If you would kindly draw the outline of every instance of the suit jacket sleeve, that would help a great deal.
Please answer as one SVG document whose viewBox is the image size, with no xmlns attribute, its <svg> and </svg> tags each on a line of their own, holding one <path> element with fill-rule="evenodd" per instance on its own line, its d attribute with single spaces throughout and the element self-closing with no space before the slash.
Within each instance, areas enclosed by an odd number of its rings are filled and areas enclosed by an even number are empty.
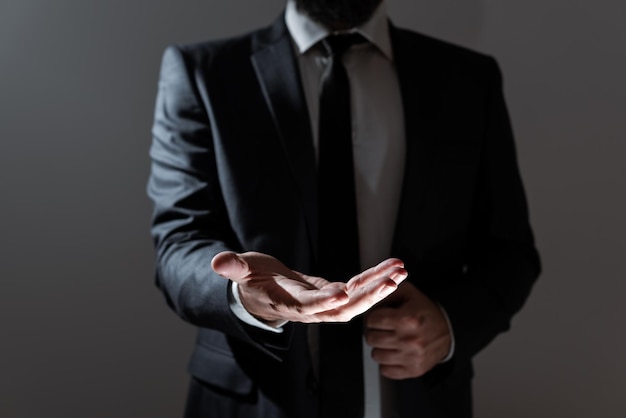
<svg viewBox="0 0 626 418">
<path fill-rule="evenodd" d="M 451 321 L 455 336 L 455 356 L 470 358 L 481 350 L 499 333 L 509 329 L 511 317 L 522 307 L 540 271 L 540 262 L 529 223 L 527 205 L 517 162 L 512 131 L 502 92 L 502 80 L 500 71 L 494 60 L 490 59 L 488 68 L 489 80 L 484 138 L 466 254 L 465 270 L 460 279 L 432 291 L 430 295 L 444 307 Z"/>
<path fill-rule="evenodd" d="M 215 329 L 250 343 L 262 349 L 283 347 L 289 334 L 277 335 L 245 325 L 236 318 L 229 307 L 227 296 L 229 281 L 217 275 L 209 265 L 214 255 L 224 250 L 242 251 L 232 229 L 222 196 L 220 180 L 212 142 L 212 128 L 209 117 L 210 111 L 204 106 L 194 73 L 197 69 L 189 51 L 176 47 L 170 47 L 164 53 L 160 74 L 153 129 L 153 140 L 150 152 L 152 163 L 147 193 L 154 203 L 152 234 L 156 250 L 156 284 L 164 293 L 168 304 L 181 318 L 197 326 Z"/>
</svg>

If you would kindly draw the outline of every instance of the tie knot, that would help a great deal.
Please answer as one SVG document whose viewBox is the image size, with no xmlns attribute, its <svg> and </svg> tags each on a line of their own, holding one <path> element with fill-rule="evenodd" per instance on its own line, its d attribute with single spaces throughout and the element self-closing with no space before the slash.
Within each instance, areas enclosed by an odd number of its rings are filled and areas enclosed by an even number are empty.
<svg viewBox="0 0 626 418">
<path fill-rule="evenodd" d="M 336 34 L 330 35 L 324 38 L 322 42 L 329 56 L 342 56 L 351 46 L 368 42 L 361 34 L 354 32 L 356 33 L 340 34 Z"/>
</svg>

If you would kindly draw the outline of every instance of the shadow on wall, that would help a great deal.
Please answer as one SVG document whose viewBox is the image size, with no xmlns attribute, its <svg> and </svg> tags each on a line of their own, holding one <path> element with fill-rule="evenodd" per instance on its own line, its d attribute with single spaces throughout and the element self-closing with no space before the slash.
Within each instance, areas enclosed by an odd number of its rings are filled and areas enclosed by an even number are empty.
<svg viewBox="0 0 626 418">
<path fill-rule="evenodd" d="M 481 0 L 420 0 L 416 1 L 394 0 L 388 0 L 388 9 L 394 23 L 399 26 L 405 27 L 461 45 L 474 48 L 480 43 L 482 33 L 483 17 L 483 5 Z M 402 7 L 398 6 L 402 2 Z"/>
</svg>

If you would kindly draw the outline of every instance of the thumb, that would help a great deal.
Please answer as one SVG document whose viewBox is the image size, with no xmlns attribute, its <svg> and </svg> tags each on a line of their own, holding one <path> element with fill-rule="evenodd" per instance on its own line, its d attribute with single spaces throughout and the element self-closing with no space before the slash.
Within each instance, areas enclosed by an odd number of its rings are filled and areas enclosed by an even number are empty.
<svg viewBox="0 0 626 418">
<path fill-rule="evenodd" d="M 211 265 L 214 271 L 225 278 L 238 282 L 250 274 L 250 269 L 248 263 L 237 253 L 230 251 L 225 251 L 219 253 L 212 258 Z"/>
</svg>

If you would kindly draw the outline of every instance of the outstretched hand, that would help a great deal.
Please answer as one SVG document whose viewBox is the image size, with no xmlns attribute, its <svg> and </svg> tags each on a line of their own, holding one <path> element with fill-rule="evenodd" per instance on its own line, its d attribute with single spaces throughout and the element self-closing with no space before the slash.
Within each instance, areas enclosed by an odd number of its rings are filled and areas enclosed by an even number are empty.
<svg viewBox="0 0 626 418">
<path fill-rule="evenodd" d="M 350 279 L 347 283 L 341 282 L 330 282 L 321 277 L 309 276 L 290 269 L 274 257 L 262 253 L 250 252 L 239 254 L 232 252 L 221 252 L 212 259 L 212 268 L 220 275 L 237 283 L 241 300 L 245 308 L 253 315 L 269 324 L 287 321 L 308 323 L 327 322 L 346 322 L 363 313 L 395 291 L 400 283 L 408 276 L 401 260 L 390 258 Z"/>
</svg>

